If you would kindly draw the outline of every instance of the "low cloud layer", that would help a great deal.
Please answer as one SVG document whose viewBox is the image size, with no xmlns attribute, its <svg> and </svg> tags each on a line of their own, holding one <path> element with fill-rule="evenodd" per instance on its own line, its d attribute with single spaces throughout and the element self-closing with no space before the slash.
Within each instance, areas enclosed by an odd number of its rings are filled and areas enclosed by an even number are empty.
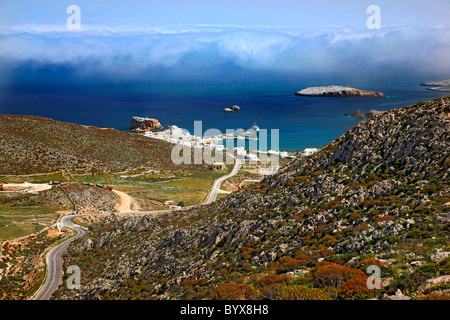
<svg viewBox="0 0 450 320">
<path fill-rule="evenodd" d="M 316 74 L 325 76 L 358 74 L 364 76 L 406 77 L 421 74 L 441 76 L 450 75 L 450 30 L 443 28 L 391 27 L 375 31 L 370 30 L 326 29 L 322 30 L 304 29 L 242 28 L 238 26 L 200 26 L 172 28 L 139 26 L 83 26 L 82 31 L 70 32 L 62 26 L 40 25 L 17 25 L 13 26 L 0 26 L 0 62 L 1 80 L 3 84 L 39 81 L 77 81 L 118 80 L 129 81 L 144 80 L 211 79 L 219 77 L 230 79 L 244 76 L 248 73 L 271 73 L 297 75 Z"/>
</svg>

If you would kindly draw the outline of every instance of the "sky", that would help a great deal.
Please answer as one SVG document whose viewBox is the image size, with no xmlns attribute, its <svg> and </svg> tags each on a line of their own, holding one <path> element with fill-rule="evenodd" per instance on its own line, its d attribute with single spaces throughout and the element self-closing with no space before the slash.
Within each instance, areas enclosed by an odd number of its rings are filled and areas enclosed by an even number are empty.
<svg viewBox="0 0 450 320">
<path fill-rule="evenodd" d="M 294 0 L 167 0 L 135 1 L 109 0 L 0 0 L 0 23 L 8 24 L 15 23 L 64 24 L 66 19 L 66 8 L 73 3 L 81 8 L 84 23 L 91 24 L 128 24 L 171 25 L 205 25 L 264 26 L 272 26 L 298 28 L 311 27 L 364 27 L 367 18 L 366 9 L 370 4 L 378 5 L 382 10 L 384 25 L 389 26 L 395 25 L 436 26 L 449 26 L 448 16 L 450 8 L 450 1 L 446 0 L 319 0 L 312 1 Z"/>
<path fill-rule="evenodd" d="M 251 0 L 130 1 L 32 0 L 28 1 L 0 0 L 0 87 L 15 84 L 37 83 L 60 84 L 82 82 L 121 81 L 206 81 L 250 79 L 256 75 L 269 78 L 282 74 L 299 77 L 321 75 L 329 79 L 345 76 L 353 81 L 363 78 L 428 78 L 450 78 L 450 1 L 446 0 L 379 0 L 285 1 Z M 81 31 L 67 30 L 66 21 L 70 15 L 66 11 L 67 7 L 74 4 L 80 7 L 81 13 Z M 366 21 L 370 15 L 366 12 L 368 5 L 379 5 L 381 12 L 381 29 L 367 29 Z"/>
</svg>

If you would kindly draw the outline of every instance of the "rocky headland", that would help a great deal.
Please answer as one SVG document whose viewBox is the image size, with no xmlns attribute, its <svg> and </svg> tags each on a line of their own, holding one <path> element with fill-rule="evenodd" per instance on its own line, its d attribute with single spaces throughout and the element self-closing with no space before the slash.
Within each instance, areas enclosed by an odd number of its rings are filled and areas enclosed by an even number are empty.
<svg viewBox="0 0 450 320">
<path fill-rule="evenodd" d="M 450 92 L 450 78 L 449 80 L 445 80 L 437 82 L 428 82 L 420 85 L 425 86 L 429 86 L 432 88 L 427 88 L 427 90 L 438 91 L 446 92 Z"/>
<path fill-rule="evenodd" d="M 384 94 L 380 92 L 363 90 L 345 86 L 331 85 L 330 86 L 310 87 L 301 90 L 295 93 L 295 95 L 300 96 L 335 97 L 384 97 Z"/>
<path fill-rule="evenodd" d="M 151 118 L 141 117 L 134 116 L 129 124 L 130 131 L 140 133 L 150 131 L 152 131 L 156 129 L 162 128 L 160 122 L 156 119 Z"/>
</svg>

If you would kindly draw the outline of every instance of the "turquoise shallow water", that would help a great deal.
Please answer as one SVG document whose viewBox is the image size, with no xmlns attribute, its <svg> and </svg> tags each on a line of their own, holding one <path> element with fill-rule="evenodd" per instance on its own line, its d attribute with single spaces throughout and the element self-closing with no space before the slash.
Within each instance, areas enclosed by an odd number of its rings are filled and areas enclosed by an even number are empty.
<svg viewBox="0 0 450 320">
<path fill-rule="evenodd" d="M 294 96 L 295 90 L 278 86 L 272 90 L 246 90 L 241 87 L 237 91 L 204 90 L 196 94 L 196 90 L 190 90 L 189 95 L 182 92 L 130 92 L 117 87 L 97 91 L 93 90 L 72 91 L 59 88 L 20 88 L 0 93 L 0 114 L 28 114 L 42 116 L 68 122 L 127 130 L 127 124 L 133 115 L 157 118 L 163 126 L 173 124 L 186 129 L 193 133 L 194 121 L 201 119 L 203 130 L 215 128 L 225 133 L 226 129 L 249 128 L 255 123 L 262 129 L 279 129 L 280 138 L 279 143 L 280 149 L 296 150 L 312 147 L 319 148 L 328 143 L 359 121 L 343 114 L 360 109 L 366 112 L 372 109 L 383 111 L 446 95 L 442 93 L 430 91 L 418 85 L 411 85 L 407 87 L 387 88 L 375 87 L 386 94 L 386 98 L 346 98 L 304 97 Z M 234 104 L 240 105 L 241 111 L 233 113 L 222 113 L 223 108 L 228 107 Z"/>
</svg>

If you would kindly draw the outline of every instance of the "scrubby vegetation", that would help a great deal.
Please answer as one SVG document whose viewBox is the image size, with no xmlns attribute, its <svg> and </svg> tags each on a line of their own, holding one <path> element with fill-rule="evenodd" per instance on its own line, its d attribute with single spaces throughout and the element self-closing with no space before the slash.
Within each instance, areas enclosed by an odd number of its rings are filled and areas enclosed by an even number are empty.
<svg viewBox="0 0 450 320">
<path fill-rule="evenodd" d="M 71 236 L 72 232 L 68 232 L 56 236 L 50 237 L 43 233 L 18 241 L 7 241 L 0 243 L 0 299 L 17 300 L 28 299 L 33 296 L 40 287 L 45 276 L 45 252 L 52 246 L 58 243 L 67 237 Z"/>
</svg>

